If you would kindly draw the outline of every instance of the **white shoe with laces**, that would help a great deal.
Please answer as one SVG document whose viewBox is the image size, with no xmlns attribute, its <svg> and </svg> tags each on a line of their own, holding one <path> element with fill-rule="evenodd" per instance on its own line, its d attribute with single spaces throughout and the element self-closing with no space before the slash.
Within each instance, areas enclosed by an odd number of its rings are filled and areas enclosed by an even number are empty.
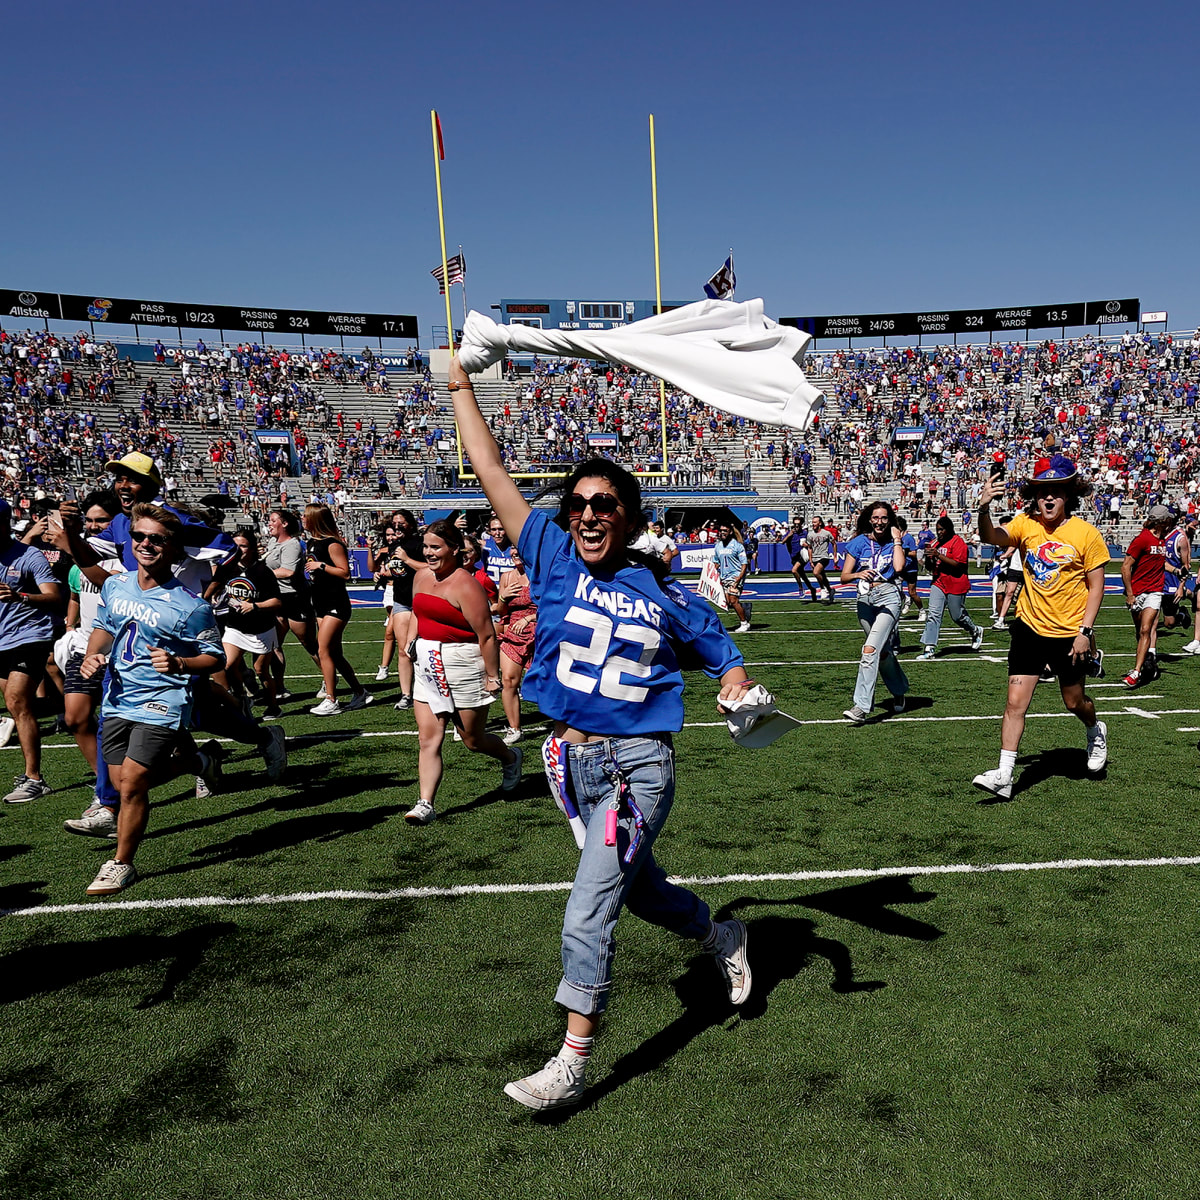
<svg viewBox="0 0 1200 1200">
<path fill-rule="evenodd" d="M 63 823 L 66 831 L 86 836 L 113 838 L 117 838 L 117 823 L 116 812 L 112 807 L 103 805 L 96 799 L 79 818 L 69 819 Z"/>
<path fill-rule="evenodd" d="M 972 638 L 971 647 L 972 651 L 978 651 L 982 646 L 984 638 L 984 631 L 981 627 L 977 627 L 975 633 Z"/>
<path fill-rule="evenodd" d="M 752 979 L 747 957 L 748 936 L 746 927 L 742 921 L 735 919 L 717 924 L 718 935 L 714 952 L 715 960 L 725 979 L 731 1004 L 737 1006 L 743 1004 L 750 994 Z"/>
<path fill-rule="evenodd" d="M 734 630 L 735 633 L 743 633 L 750 630 L 750 623 L 747 621 L 743 621 Z"/>
<path fill-rule="evenodd" d="M 0 718 L 0 748 L 8 745 L 16 729 L 16 725 L 13 718 L 7 716 Z"/>
<path fill-rule="evenodd" d="M 542 1070 L 522 1079 L 505 1084 L 504 1093 L 519 1103 L 534 1110 L 546 1110 L 579 1102 L 586 1089 L 585 1070 L 577 1069 L 557 1055 L 549 1061 Z"/>
<path fill-rule="evenodd" d="M 1181 647 L 1182 652 L 1193 655 L 1200 655 L 1200 639 L 1195 639 Z M 4 741 L 0 741 L 0 745 L 6 744 Z M 0 737 L 3 737 L 2 733 L 0 733 Z"/>
<path fill-rule="evenodd" d="M 1107 760 L 1107 728 L 1105 722 L 1099 721 L 1095 725 L 1087 729 L 1086 733 L 1087 741 L 1087 767 L 1090 772 L 1097 772 L 1105 767 Z"/>
<path fill-rule="evenodd" d="M 343 711 L 342 706 L 338 704 L 335 700 L 329 698 L 325 698 L 316 706 L 309 710 L 312 715 L 325 716 L 339 715 Z"/>
<path fill-rule="evenodd" d="M 998 768 L 976 775 L 972 784 L 1004 800 L 1010 800 L 1012 796 L 1013 781 L 1011 776 L 1006 778 Z"/>
<path fill-rule="evenodd" d="M 383 682 L 387 680 L 389 676 L 389 671 L 387 667 L 381 666 L 378 670 L 374 680 L 377 682 Z"/>
<path fill-rule="evenodd" d="M 522 730 L 508 727 L 502 736 L 502 739 L 506 745 L 513 746 L 521 740 L 522 736 Z"/>
<path fill-rule="evenodd" d="M 404 820 L 410 824 L 421 825 L 427 824 L 433 821 L 436 816 L 434 806 L 430 801 L 421 799 L 405 814 Z"/>
</svg>

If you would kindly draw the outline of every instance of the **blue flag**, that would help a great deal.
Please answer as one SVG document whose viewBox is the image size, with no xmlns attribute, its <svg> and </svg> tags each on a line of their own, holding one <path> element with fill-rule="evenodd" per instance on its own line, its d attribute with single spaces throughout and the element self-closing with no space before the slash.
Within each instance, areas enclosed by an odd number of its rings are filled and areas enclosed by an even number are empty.
<svg viewBox="0 0 1200 1200">
<path fill-rule="evenodd" d="M 733 299 L 736 283 L 732 255 L 730 255 L 719 270 L 704 286 L 705 295 L 709 298 L 716 299 Z"/>
</svg>

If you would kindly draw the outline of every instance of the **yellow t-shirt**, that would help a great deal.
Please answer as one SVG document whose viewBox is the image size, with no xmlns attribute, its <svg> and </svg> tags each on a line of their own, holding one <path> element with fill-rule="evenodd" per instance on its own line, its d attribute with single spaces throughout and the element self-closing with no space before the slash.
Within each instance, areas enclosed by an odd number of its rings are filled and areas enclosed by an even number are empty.
<svg viewBox="0 0 1200 1200">
<path fill-rule="evenodd" d="M 1105 542 L 1097 529 L 1079 517 L 1071 516 L 1051 531 L 1040 518 L 1020 513 L 1007 526 L 1009 538 L 1017 546 L 1024 573 L 1024 586 L 1017 602 L 1017 617 L 1039 634 L 1048 637 L 1074 637 L 1083 621 L 1087 601 L 1086 572 L 1109 562 L 1109 555 Z"/>
</svg>

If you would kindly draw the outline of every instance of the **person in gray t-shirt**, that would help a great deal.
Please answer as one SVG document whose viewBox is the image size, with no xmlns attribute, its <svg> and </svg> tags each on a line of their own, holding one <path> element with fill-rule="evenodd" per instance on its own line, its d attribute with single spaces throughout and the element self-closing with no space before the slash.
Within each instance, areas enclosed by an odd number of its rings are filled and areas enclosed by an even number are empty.
<svg viewBox="0 0 1200 1200">
<path fill-rule="evenodd" d="M 827 569 L 834 556 L 835 549 L 832 535 L 824 525 L 823 518 L 819 516 L 813 516 L 810 527 L 806 534 L 806 541 L 810 556 L 810 564 L 821 589 L 818 594 L 826 605 L 833 605 L 833 589 L 827 575 Z"/>
</svg>

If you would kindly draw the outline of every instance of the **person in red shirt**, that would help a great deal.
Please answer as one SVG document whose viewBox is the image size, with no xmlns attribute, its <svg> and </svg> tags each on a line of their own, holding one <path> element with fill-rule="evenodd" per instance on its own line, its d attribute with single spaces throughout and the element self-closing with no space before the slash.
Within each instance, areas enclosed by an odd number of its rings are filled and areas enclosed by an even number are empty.
<svg viewBox="0 0 1200 1200">
<path fill-rule="evenodd" d="M 1172 523 L 1172 517 L 1166 506 L 1156 505 L 1150 509 L 1143 529 L 1128 546 L 1121 568 L 1126 604 L 1132 616 L 1137 634 L 1137 649 L 1135 666 L 1124 678 L 1124 683 L 1131 689 L 1150 682 L 1160 674 L 1157 664 L 1156 645 L 1157 620 L 1161 605 L 1166 559 L 1164 536 Z"/>
<path fill-rule="evenodd" d="M 957 534 L 950 518 L 942 515 L 935 524 L 936 540 L 926 549 L 925 562 L 933 577 L 929 594 L 927 619 L 920 640 L 924 648 L 918 660 L 934 659 L 944 611 L 948 608 L 953 621 L 971 635 L 973 651 L 980 649 L 984 635 L 983 629 L 974 623 L 966 611 L 965 600 L 970 588 L 968 572 L 969 550 L 964 540 Z"/>
</svg>

